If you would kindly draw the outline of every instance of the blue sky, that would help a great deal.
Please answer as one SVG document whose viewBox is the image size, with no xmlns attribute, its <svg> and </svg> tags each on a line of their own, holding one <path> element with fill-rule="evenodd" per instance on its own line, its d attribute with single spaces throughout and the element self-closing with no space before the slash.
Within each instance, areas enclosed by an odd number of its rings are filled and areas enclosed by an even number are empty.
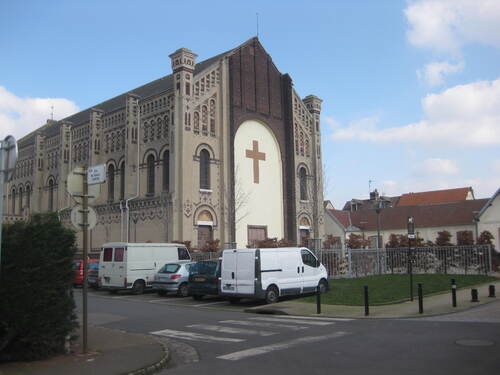
<svg viewBox="0 0 500 375">
<path fill-rule="evenodd" d="M 256 13 L 259 12 L 259 38 L 281 72 L 290 74 L 300 96 L 314 94 L 323 99 L 322 128 L 327 198 L 338 208 L 351 198 L 367 198 L 369 185 L 388 195 L 445 188 L 473 186 L 477 198 L 488 197 L 500 187 L 500 0 L 426 0 L 404 1 L 389 0 L 317 1 L 191 1 L 182 4 L 174 1 L 16 1 L 0 0 L 0 138 L 10 133 L 19 138 L 43 124 L 54 106 L 54 118 L 59 119 L 172 72 L 168 55 L 180 47 L 187 47 L 199 55 L 199 61 L 235 47 L 256 34 Z"/>
</svg>

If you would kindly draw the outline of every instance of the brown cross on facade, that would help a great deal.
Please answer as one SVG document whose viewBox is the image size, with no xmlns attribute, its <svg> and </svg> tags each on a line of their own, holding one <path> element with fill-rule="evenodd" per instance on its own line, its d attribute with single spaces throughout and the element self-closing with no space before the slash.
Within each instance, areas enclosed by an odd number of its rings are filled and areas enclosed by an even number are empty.
<svg viewBox="0 0 500 375">
<path fill-rule="evenodd" d="M 254 140 L 253 141 L 253 149 L 251 150 L 246 150 L 246 157 L 249 158 L 253 159 L 253 161 L 254 183 L 258 184 L 259 182 L 259 160 L 263 161 L 267 160 L 265 158 L 265 153 L 261 152 L 259 152 L 258 147 L 258 141 Z"/>
</svg>

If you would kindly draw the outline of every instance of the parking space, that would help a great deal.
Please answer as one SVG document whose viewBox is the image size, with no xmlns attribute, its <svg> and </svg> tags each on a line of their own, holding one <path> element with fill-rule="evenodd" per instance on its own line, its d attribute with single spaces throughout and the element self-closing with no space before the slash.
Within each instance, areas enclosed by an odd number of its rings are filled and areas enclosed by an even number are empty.
<svg viewBox="0 0 500 375">
<path fill-rule="evenodd" d="M 247 299 L 243 299 L 237 303 L 233 304 L 223 297 L 217 296 L 206 296 L 199 300 L 195 300 L 191 297 L 182 297 L 178 296 L 174 293 L 163 296 L 159 296 L 157 293 L 147 289 L 143 294 L 135 295 L 128 291 L 119 291 L 115 293 L 111 293 L 106 290 L 99 290 L 89 289 L 89 294 L 95 297 L 111 299 L 130 300 L 131 301 L 165 305 L 169 305 L 185 307 L 199 308 L 222 309 L 226 310 L 239 311 L 264 304 L 264 301 L 259 301 Z M 82 290 L 78 288 L 74 290 L 75 295 L 80 294 Z"/>
</svg>

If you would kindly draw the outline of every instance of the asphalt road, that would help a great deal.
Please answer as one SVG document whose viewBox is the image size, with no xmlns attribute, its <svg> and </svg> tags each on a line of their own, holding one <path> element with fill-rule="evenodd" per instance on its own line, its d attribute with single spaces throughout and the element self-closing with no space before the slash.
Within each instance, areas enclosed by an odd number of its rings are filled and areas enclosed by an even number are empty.
<svg viewBox="0 0 500 375">
<path fill-rule="evenodd" d="M 218 299 L 199 302 L 175 297 L 159 298 L 150 294 L 139 296 L 122 295 L 112 296 L 101 291 L 89 295 L 89 323 L 96 325 L 133 332 L 153 334 L 168 341 L 173 349 L 175 367 L 164 370 L 162 374 L 275 374 L 460 374 L 498 373 L 500 366 L 500 301 L 458 314 L 418 319 L 373 319 L 351 320 L 300 318 L 292 318 L 284 316 L 247 314 L 242 311 L 245 306 L 234 306 Z M 78 290 L 75 294 L 77 306 L 81 305 L 81 294 Z"/>
</svg>

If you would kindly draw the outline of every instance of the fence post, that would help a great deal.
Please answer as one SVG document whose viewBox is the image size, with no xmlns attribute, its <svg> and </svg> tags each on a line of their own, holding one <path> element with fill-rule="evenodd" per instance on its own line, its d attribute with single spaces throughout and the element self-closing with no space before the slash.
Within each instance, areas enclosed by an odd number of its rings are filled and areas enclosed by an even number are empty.
<svg viewBox="0 0 500 375">
<path fill-rule="evenodd" d="M 491 272 L 492 272 L 492 256 L 491 245 L 488 244 L 487 246 L 488 260 L 488 267 L 487 274 Z"/>
<path fill-rule="evenodd" d="M 369 309 L 368 292 L 368 287 L 366 284 L 364 287 L 364 296 L 365 312 L 365 316 L 368 316 L 369 314 Z"/>
</svg>

